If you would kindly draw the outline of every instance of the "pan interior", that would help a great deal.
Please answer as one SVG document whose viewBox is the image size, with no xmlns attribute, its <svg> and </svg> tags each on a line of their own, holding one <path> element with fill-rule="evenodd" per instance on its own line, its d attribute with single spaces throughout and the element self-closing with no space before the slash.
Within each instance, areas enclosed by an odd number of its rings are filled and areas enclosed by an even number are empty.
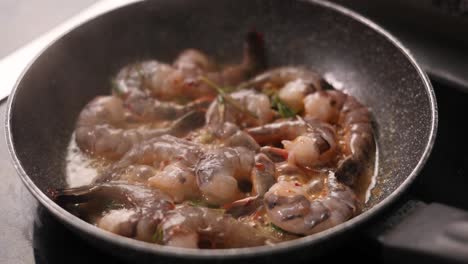
<svg viewBox="0 0 468 264">
<path fill-rule="evenodd" d="M 167 1 L 147 1 L 131 5 L 104 15 L 79 27 L 60 39 L 43 52 L 30 67 L 19 82 L 12 100 L 9 121 L 14 150 L 22 167 L 29 177 L 40 190 L 65 186 L 65 152 L 78 114 L 82 107 L 96 95 L 108 94 L 110 90 L 110 79 L 120 67 L 128 63 L 150 58 L 169 62 L 184 48 L 198 48 L 222 61 L 231 62 L 240 59 L 243 35 L 253 28 L 263 33 L 268 51 L 269 66 L 273 67 L 283 65 L 306 65 L 318 71 L 337 87 L 355 96 L 363 103 L 371 108 L 375 119 L 379 149 L 378 179 L 369 205 L 375 205 L 397 189 L 419 163 L 430 140 L 434 118 L 430 93 L 416 68 L 404 53 L 384 36 L 360 22 L 331 9 L 312 3 L 301 1 L 258 0 L 246 1 L 171 0 Z"/>
</svg>

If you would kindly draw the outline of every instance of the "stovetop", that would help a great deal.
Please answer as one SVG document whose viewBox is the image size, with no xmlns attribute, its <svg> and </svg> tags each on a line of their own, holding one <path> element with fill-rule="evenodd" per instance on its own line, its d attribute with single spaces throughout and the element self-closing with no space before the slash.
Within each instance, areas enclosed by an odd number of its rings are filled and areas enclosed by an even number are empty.
<svg viewBox="0 0 468 264">
<path fill-rule="evenodd" d="M 0 191 L 0 262 L 21 264 L 40 263 L 52 264 L 57 263 L 96 263 L 104 261 L 108 263 L 122 263 L 110 255 L 92 247 L 65 227 L 51 216 L 44 207 L 38 204 L 21 182 L 10 160 L 4 137 L 0 138 L 0 174 L 1 178 Z M 439 126 L 438 135 L 432 155 L 424 169 L 410 189 L 409 195 L 427 202 L 439 202 L 462 208 L 468 209 L 468 160 L 466 132 L 463 122 L 468 113 L 468 94 L 456 90 L 438 83 L 433 83 L 436 93 L 439 109 Z M 347 243 L 338 250 L 341 254 L 335 254 L 325 257 L 328 261 L 344 254 L 350 259 L 367 260 L 377 263 L 382 262 L 380 254 L 377 250 L 369 250 L 360 239 L 359 243 Z M 5 115 L 6 102 L 2 101 L 0 105 L 1 125 Z M 4 127 L 0 126 L 0 134 L 4 135 Z"/>
</svg>

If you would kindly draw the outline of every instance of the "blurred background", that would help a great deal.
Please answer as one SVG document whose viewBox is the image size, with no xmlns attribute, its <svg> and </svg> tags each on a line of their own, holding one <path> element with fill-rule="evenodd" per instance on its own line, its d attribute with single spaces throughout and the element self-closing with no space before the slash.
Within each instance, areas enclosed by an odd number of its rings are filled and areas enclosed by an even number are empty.
<svg viewBox="0 0 468 264">
<path fill-rule="evenodd" d="M 42 34 L 45 33 L 69 18 L 97 1 L 98 0 L 83 0 L 71 1 L 49 0 L 0 0 L 0 34 L 2 40 L 0 44 L 0 58 L 4 57 L 18 48 L 26 44 Z"/>
<path fill-rule="evenodd" d="M 331 0 L 350 8 L 370 18 L 383 26 L 399 38 L 415 55 L 432 77 L 460 88 L 468 87 L 468 0 Z M 111 6 L 113 1 L 86 0 L 72 1 L 48 0 L 0 0 L 0 34 L 2 40 L 0 44 L 0 59 L 58 25 L 93 4 L 99 2 L 108 2 Z"/>
</svg>

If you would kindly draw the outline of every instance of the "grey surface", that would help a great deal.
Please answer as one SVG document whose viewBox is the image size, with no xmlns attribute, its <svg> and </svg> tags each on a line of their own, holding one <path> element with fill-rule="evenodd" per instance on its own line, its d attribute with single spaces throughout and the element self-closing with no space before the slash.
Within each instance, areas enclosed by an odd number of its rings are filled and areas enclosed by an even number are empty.
<svg viewBox="0 0 468 264">
<path fill-rule="evenodd" d="M 23 264 L 35 263 L 33 237 L 37 206 L 37 202 L 22 183 L 11 162 L 3 135 L 0 139 L 0 173 L 2 180 L 2 184 L 0 184 L 1 206 L 0 221 L 1 225 L 0 232 L 0 263 Z M 61 23 L 84 8 L 98 0 L 61 1 L 55 0 L 0 0 L 0 32 L 1 40 L 0 47 L 0 59 Z M 2 100 L 0 104 L 0 122 L 4 124 L 6 101 Z M 0 134 L 4 135 L 4 126 L 0 126 Z"/>
<path fill-rule="evenodd" d="M 0 0 L 0 36 L 1 41 L 0 46 L 0 59 L 22 46 L 28 43 L 37 37 L 51 29 L 86 7 L 87 7 L 98 0 L 78 0 L 70 1 L 48 0 Z"/>
<path fill-rule="evenodd" d="M 95 95 L 109 92 L 109 79 L 122 65 L 140 59 L 152 57 L 165 61 L 172 60 L 180 50 L 190 47 L 201 49 L 224 61 L 233 61 L 239 57 L 243 34 L 253 27 L 264 33 L 270 56 L 270 66 L 290 64 L 305 64 L 343 83 L 346 90 L 372 109 L 377 124 L 380 149 L 379 179 L 373 202 L 377 203 L 393 193 L 393 200 L 401 189 L 401 185 L 408 186 L 407 177 L 414 178 L 425 158 L 432 142 L 436 116 L 433 110 L 434 99 L 427 80 L 421 70 L 393 43 L 384 36 L 358 22 L 336 12 L 302 2 L 266 1 L 245 1 L 241 2 L 223 1 L 150 1 L 110 13 L 79 28 L 56 43 L 36 60 L 20 83 L 12 99 L 11 118 L 11 129 L 14 148 L 25 171 L 19 170 L 27 184 L 42 202 L 58 217 L 97 245 L 121 254 L 138 254 L 148 257 L 157 254 L 219 258 L 247 253 L 251 255 L 276 253 L 307 252 L 314 247 L 317 251 L 325 245 L 336 244 L 337 240 L 331 240 L 371 217 L 377 211 L 373 209 L 336 228 L 299 240 L 283 243 L 273 248 L 262 248 L 238 250 L 193 251 L 158 247 L 108 234 L 76 219 L 53 203 L 41 192 L 48 188 L 64 186 L 64 151 L 73 128 L 74 120 L 82 107 Z"/>
<path fill-rule="evenodd" d="M 11 162 L 4 137 L 0 138 L 0 173 L 2 181 L 0 185 L 1 204 L 0 223 L 0 263 L 34 263 L 32 242 L 33 232 L 33 225 L 37 203 L 36 201 L 22 183 L 15 170 Z M 4 102 L 0 104 L 0 121 L 4 122 L 6 103 Z M 4 134 L 4 126 L 0 126 L 0 133 Z"/>
</svg>

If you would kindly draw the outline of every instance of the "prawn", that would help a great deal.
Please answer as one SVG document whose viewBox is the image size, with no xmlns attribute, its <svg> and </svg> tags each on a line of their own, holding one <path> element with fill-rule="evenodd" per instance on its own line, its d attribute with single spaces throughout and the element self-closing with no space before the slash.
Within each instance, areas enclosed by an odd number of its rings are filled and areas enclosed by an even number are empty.
<svg viewBox="0 0 468 264">
<path fill-rule="evenodd" d="M 335 130 L 327 124 L 314 119 L 307 118 L 305 119 L 299 118 L 295 120 L 288 119 L 279 121 L 262 126 L 249 128 L 245 130 L 260 144 L 276 144 L 280 142 L 284 145 L 287 155 L 288 162 L 304 167 L 308 167 L 325 164 L 331 160 L 336 152 L 336 139 Z"/>
<path fill-rule="evenodd" d="M 228 95 L 239 104 L 238 105 L 245 111 L 242 111 L 237 107 L 225 102 L 221 103 L 218 99 L 213 101 L 207 111 L 206 116 L 207 124 L 210 126 L 219 126 L 226 122 L 234 123 L 242 127 L 246 127 L 262 125 L 270 122 L 274 117 L 274 113 L 271 107 L 271 103 L 269 97 L 266 95 L 253 90 L 239 90 Z"/>
<path fill-rule="evenodd" d="M 204 198 L 208 203 L 216 205 L 221 205 L 235 200 L 241 197 L 241 191 L 238 187 L 238 181 L 242 181 L 249 180 L 248 176 L 254 166 L 254 152 L 243 147 L 232 148 L 226 147 L 208 150 L 201 158 L 196 167 L 197 184 Z"/>
<path fill-rule="evenodd" d="M 264 93 L 277 93 L 279 98 L 296 112 L 300 112 L 304 109 L 303 100 L 305 96 L 328 87 L 328 84 L 315 72 L 309 69 L 302 67 L 297 67 L 288 66 L 271 69 L 259 75 L 253 79 L 241 84 L 242 87 L 253 88 Z"/>
<path fill-rule="evenodd" d="M 304 185 L 297 181 L 280 181 L 271 187 L 269 191 L 265 194 L 264 203 L 268 217 L 275 225 L 291 233 L 302 235 L 310 235 L 332 227 L 342 223 L 358 214 L 361 206 L 353 191 L 347 186 L 338 182 L 333 172 L 329 172 L 325 179 L 325 183 L 312 179 L 308 184 Z"/>
<path fill-rule="evenodd" d="M 263 39 L 258 32 L 249 32 L 246 37 L 244 45 L 243 58 L 239 64 L 232 65 L 220 68 L 205 54 L 202 51 L 191 49 L 181 52 L 172 65 L 152 60 L 130 65 L 122 69 L 117 75 L 114 82 L 117 92 L 124 98 L 132 97 L 136 95 L 146 95 L 152 98 L 153 101 L 162 100 L 171 100 L 183 97 L 189 99 L 195 99 L 206 96 L 213 97 L 216 93 L 212 88 L 201 81 L 200 77 L 205 76 L 221 85 L 226 85 L 235 86 L 255 73 L 265 67 L 265 55 Z M 132 107 L 136 105 L 131 104 Z"/>
<path fill-rule="evenodd" d="M 92 155 L 113 159 L 119 159 L 136 144 L 144 140 L 165 134 L 170 134 L 178 136 L 184 135 L 195 128 L 204 125 L 204 113 L 200 112 L 189 112 L 177 119 L 168 128 L 150 128 L 138 127 L 143 124 L 132 122 L 134 115 L 125 108 L 122 100 L 114 96 L 99 96 L 90 102 L 81 112 L 76 123 L 75 138 L 78 146 L 84 151 Z"/>
<path fill-rule="evenodd" d="M 183 205 L 168 213 L 159 225 L 159 229 L 161 233 L 161 243 L 165 245 L 189 248 L 233 248 L 257 246 L 263 245 L 267 237 L 256 229 L 246 223 L 237 220 L 229 215 L 223 214 L 223 210 Z"/>
<path fill-rule="evenodd" d="M 316 118 L 329 123 L 336 124 L 338 128 L 338 135 L 342 138 L 340 148 L 344 156 L 339 163 L 336 172 L 337 179 L 351 186 L 356 182 L 356 176 L 363 170 L 365 162 L 369 160 L 371 154 L 375 149 L 375 143 L 371 121 L 371 116 L 368 108 L 364 106 L 353 97 L 336 90 L 329 90 L 327 91 L 322 91 L 309 95 L 304 99 L 305 109 L 305 116 L 312 118 Z"/>
<path fill-rule="evenodd" d="M 57 203 L 63 206 L 80 205 L 76 210 L 77 214 L 89 217 L 94 215 L 94 219 L 90 219 L 99 227 L 112 233 L 145 241 L 151 241 L 157 227 L 167 212 L 175 207 L 172 200 L 169 196 L 157 189 L 149 188 L 144 185 L 129 184 L 121 182 L 110 182 L 96 185 L 92 185 L 52 191 L 48 192 Z"/>
</svg>

